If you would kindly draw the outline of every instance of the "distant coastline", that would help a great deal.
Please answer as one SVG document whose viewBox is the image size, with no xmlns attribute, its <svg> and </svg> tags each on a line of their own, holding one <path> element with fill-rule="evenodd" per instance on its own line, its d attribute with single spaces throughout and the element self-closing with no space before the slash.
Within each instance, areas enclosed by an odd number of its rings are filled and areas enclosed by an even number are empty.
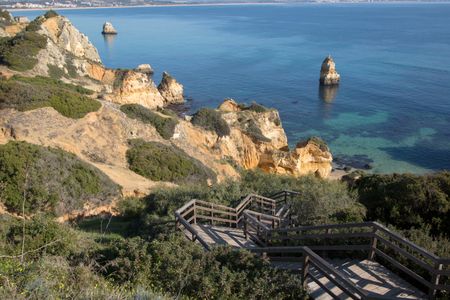
<svg viewBox="0 0 450 300">
<path fill-rule="evenodd" d="M 188 7 L 221 6 L 234 6 L 257 5 L 319 5 L 342 4 L 450 4 L 450 0 L 445 0 L 443 1 L 387 1 L 369 2 L 341 1 L 337 2 L 327 1 L 294 2 L 241 2 L 219 3 L 175 3 L 159 4 L 137 5 L 102 6 L 88 7 L 83 6 L 75 7 L 50 7 L 52 6 L 41 8 L 9 8 L 0 6 L 0 8 L 13 12 L 28 11 L 42 11 L 54 9 L 55 10 L 81 10 L 104 9 L 136 8 L 163 7 Z"/>
</svg>

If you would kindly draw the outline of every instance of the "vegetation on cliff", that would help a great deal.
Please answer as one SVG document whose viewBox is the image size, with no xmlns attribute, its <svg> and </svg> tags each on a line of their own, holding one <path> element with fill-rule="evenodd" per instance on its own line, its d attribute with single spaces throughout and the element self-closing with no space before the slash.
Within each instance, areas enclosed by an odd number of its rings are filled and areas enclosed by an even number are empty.
<svg viewBox="0 0 450 300">
<path fill-rule="evenodd" d="M 73 210 L 82 208 L 86 202 L 101 203 L 107 203 L 120 195 L 120 189 L 102 172 L 80 160 L 74 155 L 59 149 L 54 149 L 30 144 L 23 142 L 10 142 L 4 145 L 0 145 L 0 201 L 10 212 L 21 213 L 23 208 L 26 214 L 41 212 L 46 212 L 59 215 Z"/>
<path fill-rule="evenodd" d="M 166 181 L 178 183 L 206 183 L 208 178 L 215 178 L 214 173 L 200 162 L 189 156 L 183 151 L 173 146 L 169 146 L 155 142 L 147 142 L 138 139 L 136 140 L 130 140 L 130 148 L 126 154 L 130 169 L 139 174 L 154 181 Z"/>
<path fill-rule="evenodd" d="M 191 119 L 192 124 L 193 124 L 206 130 L 215 132 L 219 137 L 226 136 L 230 134 L 230 129 L 227 123 L 222 117 L 220 112 L 216 110 L 207 108 L 202 108 L 192 116 L 192 121 Z"/>
<path fill-rule="evenodd" d="M 133 119 L 137 119 L 147 124 L 152 124 L 158 132 L 164 139 L 169 139 L 173 136 L 175 128 L 178 123 L 178 118 L 171 116 L 164 117 L 159 114 L 148 109 L 138 104 L 125 104 L 120 107 L 121 111 L 125 113 L 128 117 Z"/>
<path fill-rule="evenodd" d="M 5 65 L 14 70 L 19 71 L 24 71 L 32 69 L 36 65 L 38 61 L 36 57 L 40 50 L 45 49 L 47 42 L 47 38 L 33 31 L 26 30 L 12 37 L 8 37 L 0 38 L 0 64 Z"/>
<path fill-rule="evenodd" d="M 15 76 L 10 79 L 0 79 L 0 109 L 13 108 L 22 111 L 31 110 L 43 107 L 52 107 L 64 116 L 72 118 L 81 118 L 90 112 L 96 111 L 102 106 L 99 102 L 86 96 L 93 92 L 82 87 L 64 83 L 58 80 L 46 77 L 25 77 Z"/>
<path fill-rule="evenodd" d="M 362 176 L 356 183 L 356 188 L 359 194 L 359 201 L 366 206 L 368 210 L 367 218 L 371 220 L 379 220 L 384 223 L 394 225 L 401 229 L 407 229 L 414 228 L 429 231 L 436 236 L 443 234 L 450 238 L 450 172 L 441 172 L 433 174 L 421 176 L 408 174 L 372 175 Z"/>
</svg>

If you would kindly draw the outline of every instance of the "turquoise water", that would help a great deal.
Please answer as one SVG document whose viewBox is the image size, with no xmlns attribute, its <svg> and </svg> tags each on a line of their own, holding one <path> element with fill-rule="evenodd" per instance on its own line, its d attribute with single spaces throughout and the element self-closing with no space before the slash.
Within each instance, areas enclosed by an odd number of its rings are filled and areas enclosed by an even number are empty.
<svg viewBox="0 0 450 300">
<path fill-rule="evenodd" d="M 256 101 L 279 110 L 291 145 L 310 135 L 319 135 L 328 142 L 335 156 L 372 162 L 374 172 L 423 172 L 450 168 L 450 4 L 379 4 L 309 5 L 271 5 L 137 8 L 60 11 L 88 36 L 98 49 L 105 65 L 112 67 L 132 68 L 141 63 L 150 63 L 156 71 L 155 81 L 159 81 L 162 71 L 167 70 L 184 84 L 191 111 L 203 106 L 215 107 L 227 96 L 242 102 Z M 321 62 L 327 54 L 332 54 L 342 78 L 340 88 L 332 90 L 319 90 L 318 79 Z M 119 31 L 117 36 L 107 40 L 100 34 L 102 23 L 110 20 Z M 17 14 L 35 17 L 37 12 L 21 12 Z"/>
</svg>

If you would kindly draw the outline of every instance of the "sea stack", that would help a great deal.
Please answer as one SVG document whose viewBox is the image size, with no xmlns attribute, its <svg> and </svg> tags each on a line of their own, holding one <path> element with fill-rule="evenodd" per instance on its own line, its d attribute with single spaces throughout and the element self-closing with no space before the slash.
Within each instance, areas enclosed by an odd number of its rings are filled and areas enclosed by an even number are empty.
<svg viewBox="0 0 450 300">
<path fill-rule="evenodd" d="M 117 34 L 117 32 L 116 30 L 110 22 L 105 22 L 103 26 L 102 34 L 113 35 Z"/>
<path fill-rule="evenodd" d="M 340 79 L 340 75 L 336 72 L 335 63 L 331 56 L 332 55 L 328 55 L 323 62 L 321 67 L 320 78 L 320 84 L 326 86 L 335 85 L 339 84 Z"/>
</svg>

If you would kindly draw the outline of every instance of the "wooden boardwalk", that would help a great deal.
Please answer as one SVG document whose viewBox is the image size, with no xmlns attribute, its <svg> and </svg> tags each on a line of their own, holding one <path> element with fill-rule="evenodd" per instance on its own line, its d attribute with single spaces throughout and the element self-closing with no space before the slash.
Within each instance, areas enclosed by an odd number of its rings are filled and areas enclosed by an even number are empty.
<svg viewBox="0 0 450 300">
<path fill-rule="evenodd" d="M 366 260 L 361 261 L 355 260 L 327 260 L 331 265 L 344 274 L 353 282 L 369 293 L 372 297 L 385 297 L 391 299 L 427 299 L 426 295 L 377 262 Z M 238 248 L 255 248 L 258 246 L 254 242 L 246 238 L 242 229 L 207 225 L 203 224 L 197 224 L 192 226 L 202 239 L 212 246 L 215 245 L 228 245 Z M 308 287 L 309 293 L 312 298 L 320 300 L 326 300 L 333 298 L 327 293 L 315 282 L 309 282 Z M 319 280 L 341 299 L 350 299 L 336 286 L 325 277 L 320 275 L 316 270 L 312 269 L 311 272 L 317 276 Z M 302 268 L 302 263 L 293 261 L 274 261 L 270 263 L 276 268 L 299 272 Z"/>
<path fill-rule="evenodd" d="M 176 228 L 182 230 L 188 238 L 201 244 L 207 251 L 218 245 L 228 245 L 232 247 L 245 249 L 269 259 L 273 267 L 298 272 L 303 286 L 313 299 L 327 300 L 332 299 L 434 299 L 437 293 L 444 291 L 450 292 L 448 281 L 450 274 L 450 259 L 438 257 L 378 223 L 372 222 L 337 224 L 327 224 L 311 226 L 292 226 L 287 199 L 297 193 L 290 191 L 283 191 L 268 198 L 252 194 L 245 197 L 235 208 L 194 199 L 188 202 L 175 212 Z M 379 262 L 388 262 L 389 269 Z M 345 259 L 330 259 L 326 257 L 342 257 Z M 354 257 L 365 257 L 368 259 L 358 260 Z M 420 283 L 421 289 L 412 283 Z"/>
<path fill-rule="evenodd" d="M 204 224 L 197 224 L 192 226 L 198 233 L 200 238 L 201 238 L 209 244 L 212 245 L 229 245 L 233 247 L 240 248 L 247 248 L 258 247 L 252 240 L 246 239 L 242 229 L 238 229 L 234 228 L 226 227 L 213 226 Z"/>
<path fill-rule="evenodd" d="M 380 297 L 391 299 L 428 299 L 425 294 L 383 266 L 376 262 L 365 260 L 361 261 L 355 260 L 343 260 L 336 259 L 332 260 L 326 260 L 338 270 L 347 275 L 350 280 L 366 291 L 373 297 Z M 351 299 L 346 295 L 326 277 L 321 275 L 314 268 L 311 272 L 318 277 L 320 282 L 326 286 L 341 299 Z M 332 299 L 332 297 L 328 294 L 315 282 L 308 282 L 308 289 L 310 296 L 315 299 L 322 300 Z M 275 268 L 296 271 L 300 271 L 302 267 L 302 263 L 298 262 L 293 262 L 275 261 L 271 263 Z"/>
</svg>

